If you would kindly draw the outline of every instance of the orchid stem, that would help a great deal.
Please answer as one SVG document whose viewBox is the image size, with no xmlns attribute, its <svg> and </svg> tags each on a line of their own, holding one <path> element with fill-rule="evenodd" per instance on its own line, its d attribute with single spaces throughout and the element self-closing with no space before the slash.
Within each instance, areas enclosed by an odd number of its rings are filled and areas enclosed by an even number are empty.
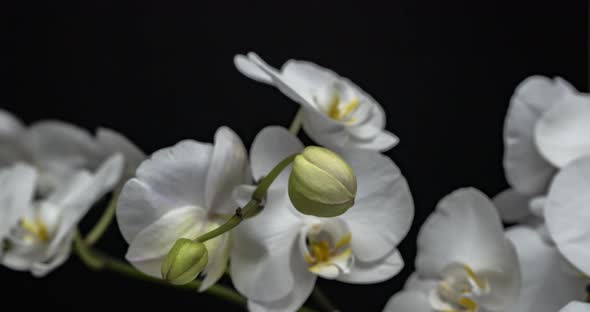
<svg viewBox="0 0 590 312">
<path fill-rule="evenodd" d="M 312 296 L 316 302 L 324 311 L 329 312 L 337 312 L 339 311 L 332 303 L 328 298 L 320 289 L 317 285 L 316 286 L 313 291 Z"/>
<path fill-rule="evenodd" d="M 203 282 L 197 280 L 184 285 L 173 285 L 164 280 L 148 276 L 144 274 L 127 264 L 121 261 L 94 251 L 88 246 L 77 231 L 74 237 L 74 247 L 76 252 L 84 264 L 86 264 L 90 269 L 98 271 L 108 270 L 143 281 L 151 282 L 176 288 L 197 291 Z M 246 305 L 247 300 L 239 294 L 231 289 L 221 285 L 217 284 L 207 289 L 204 293 L 207 293 L 241 306 Z"/>
<path fill-rule="evenodd" d="M 110 225 L 115 215 L 116 211 L 117 202 L 122 188 L 118 188 L 114 193 L 108 205 L 103 214 L 99 220 L 87 235 L 85 241 L 88 246 L 93 246 L 104 234 Z"/>
<path fill-rule="evenodd" d="M 297 135 L 300 130 L 302 122 L 303 112 L 303 108 L 299 108 L 295 116 L 290 125 L 289 130 L 293 135 L 297 136 Z"/>
<path fill-rule="evenodd" d="M 223 234 L 238 226 L 243 220 L 254 216 L 263 209 L 263 203 L 267 192 L 270 186 L 283 170 L 291 164 L 297 155 L 296 153 L 287 157 L 277 164 L 260 182 L 252 195 L 252 199 L 242 208 L 238 208 L 233 216 L 222 225 L 196 238 L 195 241 L 204 242 Z"/>
</svg>

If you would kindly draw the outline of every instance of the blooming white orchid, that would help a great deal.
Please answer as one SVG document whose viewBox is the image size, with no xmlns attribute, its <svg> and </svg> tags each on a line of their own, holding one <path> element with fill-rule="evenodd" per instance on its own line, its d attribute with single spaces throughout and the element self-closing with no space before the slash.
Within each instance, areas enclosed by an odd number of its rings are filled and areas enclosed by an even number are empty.
<svg viewBox="0 0 590 312">
<path fill-rule="evenodd" d="M 70 124 L 51 120 L 37 122 L 26 128 L 22 122 L 8 112 L 0 110 L 0 167 L 12 164 L 16 162 L 25 162 L 37 168 L 39 176 L 37 193 L 47 194 L 67 181 L 80 170 L 95 170 L 109 157 L 119 152 L 124 156 L 125 164 L 124 174 L 120 177 L 122 183 L 135 172 L 136 167 L 146 157 L 137 147 L 122 135 L 112 130 L 103 128 L 98 129 L 95 138 L 85 130 Z"/>
<path fill-rule="evenodd" d="M 40 199 L 36 198 L 36 187 L 38 183 L 39 176 L 33 167 L 19 163 L 9 167 L 5 167 L 0 174 L 0 200 L 2 204 L 2 220 L 0 224 L 0 245 L 3 245 L 3 253 L 0 257 L 0 262 L 5 266 L 17 271 L 29 271 L 34 275 L 39 277 L 45 275 L 64 262 L 69 256 L 73 238 L 78 223 L 95 202 L 111 190 L 118 182 L 123 169 L 123 157 L 118 154 L 111 157 L 100 166 L 94 174 L 84 170 L 77 171 L 63 184 L 57 186 L 49 196 Z"/>
<path fill-rule="evenodd" d="M 547 242 L 536 229 L 525 226 L 517 226 L 509 229 L 506 233 L 507 237 L 511 240 L 516 249 L 522 274 L 522 282 L 520 295 L 517 301 L 504 311 L 511 312 L 550 312 L 557 311 L 570 301 L 577 300 L 585 300 L 587 296 L 586 288 L 590 280 L 574 268 L 559 252 L 555 246 Z"/>
<path fill-rule="evenodd" d="M 490 311 L 504 311 L 517 299 L 520 286 L 520 272 L 517 257 L 513 246 L 505 237 L 500 219 L 490 199 L 478 190 L 468 188 L 456 191 L 441 200 L 435 211 L 422 226 L 418 238 L 418 253 L 416 261 L 416 272 L 407 282 L 404 290 L 393 297 L 384 309 L 388 312 L 400 312 L 459 311 L 463 312 Z"/>
<path fill-rule="evenodd" d="M 214 144 L 186 140 L 175 145 L 156 152 L 139 166 L 135 177 L 126 183 L 119 198 L 117 209 L 117 220 L 124 238 L 130 244 L 126 257 L 137 269 L 151 276 L 160 278 L 162 262 L 176 241 L 181 238 L 194 239 L 222 224 L 236 209 L 231 196 L 234 187 L 251 181 L 245 148 L 239 137 L 227 127 L 217 129 Z M 204 272 L 206 276 L 200 290 L 205 290 L 216 282 L 222 275 L 227 265 L 230 248 L 229 232 L 205 242 L 209 255 L 209 260 Z"/>
<path fill-rule="evenodd" d="M 256 53 L 248 53 L 248 56 L 238 55 L 233 59 L 238 70 L 251 79 L 275 86 L 292 100 L 303 106 L 303 127 L 306 133 L 314 140 L 320 144 L 330 148 L 346 147 L 386 151 L 395 146 L 399 140 L 395 135 L 385 130 L 385 114 L 383 108 L 369 95 L 349 80 L 342 77 L 330 70 L 309 62 L 294 60 L 287 61 L 282 67 L 280 71 L 268 65 Z"/>
<path fill-rule="evenodd" d="M 558 312 L 590 312 L 590 303 L 575 302 L 571 302 L 573 303 L 570 303 Z"/>
<path fill-rule="evenodd" d="M 505 172 L 509 183 L 519 193 L 532 196 L 545 193 L 549 183 L 556 170 L 555 165 L 542 155 L 536 137 L 536 133 L 539 123 L 550 110 L 557 103 L 567 98 L 576 91 L 569 83 L 559 78 L 551 79 L 540 76 L 533 76 L 524 80 L 516 89 L 511 99 L 504 126 L 504 142 L 505 146 L 504 163 Z"/>
<path fill-rule="evenodd" d="M 586 134 L 590 132 L 590 95 L 578 93 L 571 85 L 559 78 L 552 80 L 539 76 L 532 76 L 523 81 L 517 88 L 512 98 L 506 119 L 504 133 L 505 146 L 504 165 L 507 178 L 513 188 L 500 195 L 505 199 L 511 198 L 512 201 L 529 201 L 531 205 L 519 205 L 512 207 L 504 205 L 499 207 L 513 208 L 516 210 L 500 209 L 503 220 L 510 222 L 521 221 L 532 215 L 539 216 L 542 212 L 541 206 L 531 207 L 542 202 L 552 179 L 558 169 L 578 158 L 590 154 L 590 140 Z"/>
<path fill-rule="evenodd" d="M 555 244 L 564 257 L 586 276 L 590 276 L 590 161 L 590 155 L 572 162 L 561 170 L 555 177 L 551 185 L 545 206 L 545 220 L 549 233 Z"/>
<path fill-rule="evenodd" d="M 331 218 L 323 218 L 300 214 L 291 204 L 287 190 L 290 170 L 285 170 L 277 178 L 268 191 L 264 209 L 255 217 L 246 220 L 236 229 L 230 269 L 232 280 L 236 288 L 249 299 L 248 306 L 251 311 L 294 311 L 301 307 L 311 292 L 318 276 L 350 283 L 373 283 L 386 280 L 397 274 L 403 267 L 403 261 L 396 247 L 408 232 L 413 218 L 414 208 L 407 182 L 393 162 L 388 158 L 374 151 L 362 150 L 344 150 L 339 152 L 355 172 L 358 185 L 355 204 L 342 215 Z M 304 147 L 300 141 L 285 129 L 280 127 L 266 127 L 257 136 L 250 151 L 252 172 L 255 179 L 259 179 L 270 171 L 275 165 L 288 156 L 302 151 Z M 236 201 L 241 205 L 249 200 L 254 186 L 242 186 L 235 191 Z"/>
</svg>

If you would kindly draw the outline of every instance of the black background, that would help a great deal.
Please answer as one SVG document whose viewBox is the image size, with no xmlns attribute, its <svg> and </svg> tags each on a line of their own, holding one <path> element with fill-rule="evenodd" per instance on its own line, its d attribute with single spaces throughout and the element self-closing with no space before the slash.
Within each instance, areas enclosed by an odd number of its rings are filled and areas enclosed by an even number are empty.
<svg viewBox="0 0 590 312">
<path fill-rule="evenodd" d="M 587 91 L 588 43 L 587 1 L 541 2 L 491 1 L 394 1 L 347 3 L 288 1 L 259 2 L 145 1 L 128 2 L 103 0 L 45 4 L 22 2 L 19 7 L 3 8 L 1 18 L 9 24 L 2 28 L 0 107 L 12 111 L 28 123 L 45 117 L 65 120 L 92 130 L 101 125 L 119 130 L 149 153 L 187 138 L 210 142 L 217 127 L 226 124 L 238 132 L 248 147 L 258 130 L 270 124 L 288 125 L 298 106 L 278 91 L 245 78 L 235 70 L 232 60 L 234 54 L 255 51 L 276 67 L 290 58 L 310 60 L 332 69 L 356 82 L 386 107 L 389 129 L 401 138 L 401 145 L 387 153 L 398 165 L 409 181 L 417 207 L 413 229 L 399 248 L 408 264 L 402 273 L 390 281 L 372 286 L 358 286 L 326 281 L 318 283 L 343 311 L 378 311 L 412 271 L 416 236 L 420 225 L 440 198 L 460 186 L 475 186 L 492 196 L 506 187 L 502 166 L 502 125 L 508 102 L 516 84 L 531 74 L 560 75 L 582 90 Z M 3 301 L 21 295 L 25 301 L 16 304 L 28 308 L 57 308 L 109 306 L 115 308 L 121 305 L 201 311 L 218 310 L 229 311 L 236 308 L 217 299 L 130 280 L 111 273 L 97 273 L 87 270 L 74 256 L 69 262 L 42 280 L 0 268 Z M 98 247 L 116 256 L 122 256 L 127 248 L 114 225 Z M 87 228 L 100 212 L 94 212 L 84 223 Z"/>
</svg>

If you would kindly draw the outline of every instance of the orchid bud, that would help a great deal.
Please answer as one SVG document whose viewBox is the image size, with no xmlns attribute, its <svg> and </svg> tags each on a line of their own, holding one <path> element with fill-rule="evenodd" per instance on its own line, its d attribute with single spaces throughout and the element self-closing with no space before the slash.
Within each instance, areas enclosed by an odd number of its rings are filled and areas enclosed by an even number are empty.
<svg viewBox="0 0 590 312">
<path fill-rule="evenodd" d="M 315 146 L 311 146 L 304 149 L 302 153 L 296 156 L 293 164 L 293 168 L 289 180 L 288 192 L 290 199 L 295 208 L 303 214 L 312 215 L 320 217 L 332 217 L 340 215 L 347 211 L 354 204 L 357 187 L 356 178 L 352 169 L 342 158 L 333 152 L 325 148 Z"/>
<path fill-rule="evenodd" d="M 202 273 L 208 262 L 208 253 L 207 249 L 203 243 L 190 240 L 191 239 L 182 238 L 177 240 L 162 264 L 161 270 L 162 278 L 173 284 L 178 285 L 186 284 L 194 280 L 201 271 Z"/>
</svg>

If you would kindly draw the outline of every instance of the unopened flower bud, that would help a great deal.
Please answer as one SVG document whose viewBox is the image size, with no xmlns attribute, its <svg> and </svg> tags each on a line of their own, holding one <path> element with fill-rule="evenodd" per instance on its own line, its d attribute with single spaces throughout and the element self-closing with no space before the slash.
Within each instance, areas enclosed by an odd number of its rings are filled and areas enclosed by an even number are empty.
<svg viewBox="0 0 590 312">
<path fill-rule="evenodd" d="M 189 239 L 182 238 L 177 240 L 162 264 L 161 270 L 162 278 L 173 284 L 178 285 L 186 284 L 194 280 L 201 271 L 202 273 L 208 262 L 208 253 L 207 249 L 203 243 L 193 241 Z"/>
<path fill-rule="evenodd" d="M 295 158 L 292 171 L 289 180 L 288 192 L 291 202 L 297 210 L 304 214 L 312 215 L 320 217 L 332 217 L 340 215 L 348 210 L 354 204 L 357 187 L 356 178 L 352 169 L 341 157 L 326 148 L 311 146 L 304 149 L 302 153 Z"/>
</svg>

